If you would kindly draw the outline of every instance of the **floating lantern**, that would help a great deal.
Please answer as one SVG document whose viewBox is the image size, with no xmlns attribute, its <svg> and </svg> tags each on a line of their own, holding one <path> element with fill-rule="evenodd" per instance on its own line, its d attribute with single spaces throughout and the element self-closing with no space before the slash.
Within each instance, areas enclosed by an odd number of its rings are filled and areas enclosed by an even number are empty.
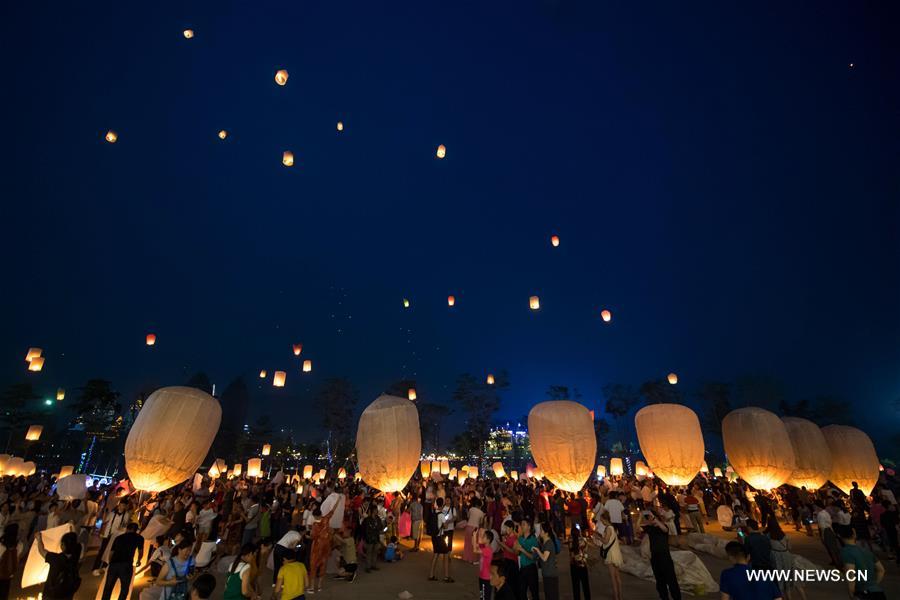
<svg viewBox="0 0 900 600">
<path fill-rule="evenodd" d="M 196 472 L 206 455 L 219 428 L 221 420 L 221 407 L 217 399 L 198 389 L 187 387 L 166 387 L 154 391 L 144 404 L 128 434 L 125 446 L 125 464 L 128 475 L 135 488 L 142 491 L 160 492 L 183 482 Z"/>
<path fill-rule="evenodd" d="M 151 346 L 155 345 L 156 341 L 157 338 L 155 334 L 151 333 L 150 333 L 146 335 L 145 342 L 147 346 Z"/>
<path fill-rule="evenodd" d="M 593 424 L 587 408 L 578 403 L 566 400 L 543 402 L 532 408 L 528 416 L 528 425 L 533 457 L 550 481 L 563 490 L 571 492 L 579 492 L 594 470 L 596 451 L 596 437 Z"/>
<path fill-rule="evenodd" d="M 306 479 L 311 479 L 311 478 L 313 474 L 313 466 L 311 465 L 305 465 L 303 471 L 303 478 Z"/>
<path fill-rule="evenodd" d="M 218 466 L 214 463 L 210 468 L 207 473 L 208 476 L 212 479 L 217 479 L 221 474 L 221 473 L 218 468 Z"/>
<path fill-rule="evenodd" d="M 342 467 L 340 468 L 339 468 L 337 477 L 339 480 L 343 480 L 347 477 L 346 469 Z"/>
<path fill-rule="evenodd" d="M 599 479 L 605 478 L 606 474 L 606 468 L 604 465 L 600 464 L 596 466 L 596 474 Z"/>
<path fill-rule="evenodd" d="M 556 235 L 552 235 L 551 238 L 551 243 L 553 247 L 558 247 L 560 242 L 560 238 Z"/>
<path fill-rule="evenodd" d="M 540 301 L 538 296 L 531 296 L 529 300 L 529 305 L 531 310 L 538 310 L 540 307 Z"/>
<path fill-rule="evenodd" d="M 520 480 L 519 479 L 519 475 L 517 471 L 516 470 L 512 470 L 510 474 L 511 479 L 514 481 Z"/>
<path fill-rule="evenodd" d="M 873 444 L 869 436 L 862 431 L 854 427 L 835 425 L 830 425 L 822 428 L 822 433 L 830 449 L 833 463 L 829 479 L 833 484 L 849 495 L 853 482 L 857 482 L 861 491 L 868 497 L 878 480 L 880 463 Z"/>
<path fill-rule="evenodd" d="M 44 364 L 44 357 L 36 356 L 30 361 L 29 365 L 28 370 L 33 372 L 37 372 L 41 371 Z"/>
<path fill-rule="evenodd" d="M 833 462 L 831 451 L 821 429 L 814 423 L 806 419 L 791 417 L 781 418 L 789 435 L 795 455 L 796 465 L 787 483 L 798 488 L 805 487 L 809 490 L 816 490 L 824 486 L 832 472 Z"/>
<path fill-rule="evenodd" d="M 601 311 L 601 317 L 604 322 L 610 322 L 612 316 L 610 311 L 605 309 Z"/>
<path fill-rule="evenodd" d="M 429 476 L 431 471 L 431 465 L 430 461 L 426 460 L 422 460 L 420 463 L 420 472 L 422 477 L 425 478 Z"/>
<path fill-rule="evenodd" d="M 678 404 L 662 403 L 648 405 L 638 411 L 635 417 L 635 426 L 642 453 L 655 473 L 669 485 L 681 486 L 689 484 L 701 468 L 705 450 L 700 423 L 696 413 L 688 407 Z"/>
<path fill-rule="evenodd" d="M 36 357 L 40 357 L 42 354 L 42 348 L 29 348 L 25 358 L 25 362 L 30 362 Z"/>
<path fill-rule="evenodd" d="M 58 480 L 73 474 L 74 472 L 74 466 L 62 466 L 58 476 Z"/>
<path fill-rule="evenodd" d="M 267 372 L 266 370 L 262 370 L 259 372 L 259 376 L 261 379 L 265 379 L 267 376 Z"/>
<path fill-rule="evenodd" d="M 451 307 L 455 305 L 455 298 L 453 295 L 449 295 L 447 299 L 447 305 Z"/>
<path fill-rule="evenodd" d="M 437 158 L 442 159 L 446 156 L 446 147 L 442 144 L 441 144 L 437 147 L 436 154 Z"/>
<path fill-rule="evenodd" d="M 282 161 L 283 165 L 287 167 L 292 167 L 294 164 L 294 156 L 292 151 L 284 151 Z"/>
<path fill-rule="evenodd" d="M 109 143 L 113 144 L 117 142 L 118 136 L 116 132 L 112 130 L 109 130 L 105 135 L 105 140 Z"/>
<path fill-rule="evenodd" d="M 28 476 L 34 475 L 36 472 L 36 464 L 32 461 L 27 461 L 22 464 L 21 470 L 21 474 Z"/>
<path fill-rule="evenodd" d="M 27 431 L 25 437 L 26 441 L 37 441 L 39 440 L 43 430 L 43 426 L 39 425 L 31 425 Z"/>
<path fill-rule="evenodd" d="M 505 478 L 506 474 L 503 466 L 501 462 L 494 462 L 492 466 L 493 473 L 496 478 Z"/>
<path fill-rule="evenodd" d="M 232 469 L 232 473 L 233 477 L 239 477 L 242 473 L 242 464 L 240 463 L 236 463 Z"/>
<path fill-rule="evenodd" d="M 473 479 L 477 479 L 479 474 L 479 470 L 477 466 L 469 466 L 468 471 L 468 477 L 472 478 Z"/>
<path fill-rule="evenodd" d="M 421 453 L 421 437 L 418 412 L 415 406 L 407 400 L 393 396 L 383 395 L 367 406 L 359 420 L 356 444 L 359 469 L 363 479 L 368 485 L 385 492 L 394 492 L 402 490 L 406 485 L 414 472 Z"/>
<path fill-rule="evenodd" d="M 435 460 L 431 461 L 431 473 L 440 473 L 440 461 L 438 460 Z"/>
<path fill-rule="evenodd" d="M 274 373 L 273 384 L 274 387 L 284 387 L 286 380 L 286 371 L 277 371 Z"/>
<path fill-rule="evenodd" d="M 700 468 L 700 473 L 707 474 L 709 473 L 708 465 L 707 464 L 704 460 Z"/>
<path fill-rule="evenodd" d="M 65 398 L 65 392 L 64 388 L 58 388 L 56 395 L 56 400 L 59 401 L 63 401 Z"/>
<path fill-rule="evenodd" d="M 440 462 L 440 473 L 443 475 L 449 475 L 450 471 L 449 460 L 447 459 L 442 459 Z"/>
<path fill-rule="evenodd" d="M 311 372 L 312 368 L 312 361 L 310 360 L 304 360 L 302 370 L 304 372 Z"/>
<path fill-rule="evenodd" d="M 778 416 L 771 412 L 757 407 L 747 407 L 734 410 L 727 414 L 722 421 L 722 435 L 726 454 L 738 475 L 754 488 L 764 490 L 777 488 L 786 482 L 797 465 L 790 437 L 784 424 Z"/>
<path fill-rule="evenodd" d="M 292 348 L 294 356 L 299 356 L 302 352 L 302 344 L 293 344 Z"/>
<path fill-rule="evenodd" d="M 344 126 L 342 122 L 338 120 L 337 125 L 337 132 L 338 130 L 340 132 L 344 130 Z"/>
<path fill-rule="evenodd" d="M 408 299 L 404 298 L 403 300 L 403 304 L 404 308 L 409 308 L 410 306 L 410 302 Z"/>
<path fill-rule="evenodd" d="M 278 85 L 283 86 L 286 84 L 289 76 L 287 70 L 281 69 L 276 72 L 275 77 L 275 81 Z"/>
<path fill-rule="evenodd" d="M 719 478 L 723 477 L 723 473 L 719 467 L 714 467 L 713 472 L 714 477 Z"/>
<path fill-rule="evenodd" d="M 610 476 L 622 476 L 624 472 L 623 462 L 621 458 L 611 458 L 609 472 Z"/>
<path fill-rule="evenodd" d="M 223 129 L 218 132 L 218 135 L 219 139 L 224 140 L 226 139 L 228 134 L 226 130 Z"/>
<path fill-rule="evenodd" d="M 247 461 L 248 467 L 247 472 L 247 476 L 252 478 L 259 477 L 261 473 L 261 458 L 252 458 Z"/>
<path fill-rule="evenodd" d="M 674 385 L 678 383 L 678 377 L 676 373 L 673 372 L 668 374 L 667 379 L 668 383 L 672 385 Z"/>
<path fill-rule="evenodd" d="M 487 385 L 494 385 L 495 381 L 494 375 L 492 374 L 488 374 L 486 380 Z"/>
<path fill-rule="evenodd" d="M 24 461 L 21 457 L 11 456 L 6 463 L 5 472 L 7 475 L 18 476 L 22 474 L 22 466 L 24 465 Z"/>
<path fill-rule="evenodd" d="M 194 31 L 191 29 L 184 29 L 183 34 L 184 38 L 188 39 L 192 39 L 194 36 Z"/>
<path fill-rule="evenodd" d="M 415 401 L 417 398 L 417 396 L 415 388 L 409 388 L 408 391 L 408 399 L 411 401 Z"/>
<path fill-rule="evenodd" d="M 649 472 L 647 465 L 642 461 L 637 461 L 635 465 L 635 475 L 638 477 L 646 477 Z"/>
<path fill-rule="evenodd" d="M 264 444 L 262 448 L 261 456 L 269 456 L 271 452 L 271 445 L 269 444 Z"/>
</svg>

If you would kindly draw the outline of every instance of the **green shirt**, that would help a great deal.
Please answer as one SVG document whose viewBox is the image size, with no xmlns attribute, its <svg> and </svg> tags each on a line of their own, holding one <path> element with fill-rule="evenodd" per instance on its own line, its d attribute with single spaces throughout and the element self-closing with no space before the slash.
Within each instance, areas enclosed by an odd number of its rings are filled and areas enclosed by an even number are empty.
<svg viewBox="0 0 900 600">
<path fill-rule="evenodd" d="M 876 559 L 872 553 L 854 544 L 848 544 L 843 547 L 840 554 L 841 562 L 846 565 L 851 564 L 860 573 L 857 577 L 855 585 L 856 592 L 880 592 L 884 590 L 876 583 L 877 574 L 875 567 Z M 861 575 L 864 571 L 865 576 Z"/>
<path fill-rule="evenodd" d="M 538 539 L 532 534 L 527 538 L 520 536 L 518 540 L 519 545 L 524 549 L 531 551 L 538 546 Z M 520 567 L 525 567 L 534 564 L 536 560 L 523 553 L 519 553 L 519 563 Z"/>
</svg>

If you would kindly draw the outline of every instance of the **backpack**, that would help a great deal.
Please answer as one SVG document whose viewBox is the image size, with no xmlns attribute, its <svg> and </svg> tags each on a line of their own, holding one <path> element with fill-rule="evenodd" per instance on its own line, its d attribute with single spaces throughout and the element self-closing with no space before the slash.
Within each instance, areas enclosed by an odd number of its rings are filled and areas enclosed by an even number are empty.
<svg viewBox="0 0 900 600">
<path fill-rule="evenodd" d="M 426 520 L 426 533 L 431 537 L 437 536 L 441 533 L 438 528 L 438 513 L 432 509 L 429 513 L 428 517 Z"/>
<path fill-rule="evenodd" d="M 80 587 L 81 583 L 81 579 L 78 572 L 78 560 L 70 558 L 65 555 L 61 554 L 64 559 L 58 563 L 59 567 L 55 572 L 52 579 L 48 578 L 45 588 L 45 595 L 53 595 L 54 597 L 65 598 L 74 596 Z"/>
</svg>

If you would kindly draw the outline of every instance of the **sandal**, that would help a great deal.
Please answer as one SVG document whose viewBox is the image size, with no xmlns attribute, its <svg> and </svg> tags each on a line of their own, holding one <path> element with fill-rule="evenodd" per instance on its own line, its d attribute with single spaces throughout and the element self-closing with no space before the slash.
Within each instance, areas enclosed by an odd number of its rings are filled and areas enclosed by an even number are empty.
<svg viewBox="0 0 900 600">
<path fill-rule="evenodd" d="M 428 581 L 438 581 L 438 578 L 433 576 L 430 576 L 428 579 Z"/>
<path fill-rule="evenodd" d="M 443 579 L 443 581 L 446 583 L 454 583 L 455 581 L 453 578 L 449 577 Z"/>
</svg>

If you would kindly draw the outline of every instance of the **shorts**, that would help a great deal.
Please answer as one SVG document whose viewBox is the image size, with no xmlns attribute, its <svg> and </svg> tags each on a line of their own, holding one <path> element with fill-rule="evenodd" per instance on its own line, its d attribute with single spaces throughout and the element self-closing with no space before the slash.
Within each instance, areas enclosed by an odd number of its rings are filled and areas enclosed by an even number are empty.
<svg viewBox="0 0 900 600">
<path fill-rule="evenodd" d="M 432 536 L 432 541 L 433 549 L 435 554 L 449 554 L 451 547 L 452 549 L 453 531 L 445 532 L 438 536 Z"/>
</svg>

